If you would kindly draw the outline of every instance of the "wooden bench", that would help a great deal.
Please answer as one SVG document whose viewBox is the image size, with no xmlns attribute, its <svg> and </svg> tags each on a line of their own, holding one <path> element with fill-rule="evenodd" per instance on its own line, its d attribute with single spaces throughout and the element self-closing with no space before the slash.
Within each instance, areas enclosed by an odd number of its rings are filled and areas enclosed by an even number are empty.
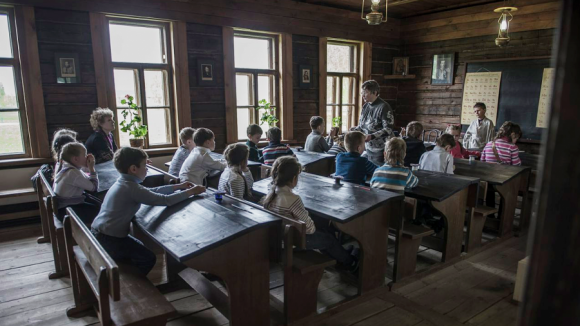
<svg viewBox="0 0 580 326">
<path fill-rule="evenodd" d="M 485 205 L 487 196 L 487 192 L 489 187 L 489 183 L 485 181 L 480 181 L 479 186 L 479 192 L 478 199 L 484 204 L 479 204 L 474 208 L 473 213 L 473 219 L 470 226 L 475 231 L 471 233 L 476 236 L 473 240 L 477 243 L 481 243 L 483 228 L 486 226 L 494 230 L 499 230 L 500 219 L 488 218 L 488 216 L 498 213 L 498 209 L 494 207 L 490 207 Z"/>
<path fill-rule="evenodd" d="M 41 177 L 40 176 L 43 174 L 38 171 L 39 177 L 36 179 L 36 191 L 37 199 L 39 207 L 39 211 L 41 219 L 41 224 L 43 235 L 37 239 L 37 243 L 43 243 L 50 242 L 50 233 L 48 215 L 46 207 L 46 201 L 49 194 L 47 190 Z"/>
<path fill-rule="evenodd" d="M 165 325 L 168 318 L 175 314 L 176 310 L 145 276 L 134 267 L 129 265 L 117 264 L 105 251 L 73 210 L 67 207 L 67 215 L 64 221 L 66 245 L 70 266 L 74 300 L 74 306 L 67 310 L 67 316 L 72 317 L 81 312 L 95 307 L 99 319 L 102 326 L 117 325 Z"/>
<path fill-rule="evenodd" d="M 405 197 L 403 209 L 403 216 L 391 218 L 392 231 L 395 233 L 396 240 L 395 245 L 395 257 L 393 273 L 393 281 L 395 282 L 400 280 L 415 273 L 417 258 L 417 253 L 423 238 L 435 234 L 432 229 L 420 225 L 416 225 L 411 222 L 416 218 L 417 204 L 417 200 L 413 198 Z"/>
<path fill-rule="evenodd" d="M 270 177 L 271 176 L 272 166 L 267 165 L 263 164 L 261 166 L 261 179 L 265 179 Z"/>
</svg>

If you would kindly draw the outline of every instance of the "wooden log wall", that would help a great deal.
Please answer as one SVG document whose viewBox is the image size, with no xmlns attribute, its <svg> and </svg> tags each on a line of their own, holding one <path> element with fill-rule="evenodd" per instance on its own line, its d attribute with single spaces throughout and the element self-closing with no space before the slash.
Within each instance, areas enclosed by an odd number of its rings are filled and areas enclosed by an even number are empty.
<svg viewBox="0 0 580 326">
<path fill-rule="evenodd" d="M 385 75 L 391 75 L 393 72 L 393 58 L 402 56 L 402 51 L 400 47 L 395 45 L 373 44 L 372 47 L 372 59 L 371 78 L 378 82 L 380 86 L 380 97 L 384 100 L 388 102 L 395 111 L 395 115 L 397 114 L 398 102 L 398 96 L 399 84 L 398 80 L 389 80 L 384 78 Z"/>
<path fill-rule="evenodd" d="M 319 83 L 318 76 L 320 68 L 325 69 L 327 67 L 319 67 L 319 37 L 299 35 L 292 35 L 293 75 L 293 99 L 294 105 L 293 109 L 294 125 L 294 137 L 297 142 L 304 143 L 311 130 L 309 123 L 311 117 L 319 114 Z M 302 90 L 299 86 L 299 70 L 299 65 L 310 65 L 312 69 L 311 88 Z"/>
</svg>

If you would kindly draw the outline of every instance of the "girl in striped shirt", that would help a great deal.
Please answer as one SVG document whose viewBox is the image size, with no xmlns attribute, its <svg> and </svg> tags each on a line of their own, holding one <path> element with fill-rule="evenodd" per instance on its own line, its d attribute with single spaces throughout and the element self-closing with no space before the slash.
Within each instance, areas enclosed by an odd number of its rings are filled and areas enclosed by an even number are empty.
<svg viewBox="0 0 580 326">
<path fill-rule="evenodd" d="M 376 169 L 370 182 L 371 187 L 403 193 L 406 187 L 413 188 L 418 184 L 418 179 L 409 168 L 404 167 L 404 159 L 406 155 L 406 144 L 404 140 L 400 138 L 391 138 L 386 142 L 384 152 L 385 160 L 385 164 L 382 166 Z"/>
<path fill-rule="evenodd" d="M 300 197 L 291 191 L 298 184 L 298 177 L 301 171 L 302 167 L 295 157 L 287 156 L 283 156 L 278 158 L 274 163 L 272 169 L 272 183 L 270 191 L 263 201 L 264 208 L 274 212 L 293 219 L 302 221 L 306 223 L 306 248 L 312 250 L 317 249 L 331 257 L 344 266 L 350 271 L 354 273 L 358 267 L 358 259 L 343 247 L 331 231 L 322 228 L 317 229 L 314 222 L 310 217 Z"/>
<path fill-rule="evenodd" d="M 511 165 L 521 165 L 521 161 L 519 157 L 519 150 L 516 144 L 517 140 L 522 136 L 522 132 L 520 126 L 507 120 L 500 128 L 496 136 L 494 141 L 488 142 L 482 152 L 481 161 L 485 162 L 496 163 Z"/>
<path fill-rule="evenodd" d="M 224 156 L 227 162 L 228 166 L 221 175 L 219 181 L 218 190 L 223 191 L 232 196 L 241 199 L 250 199 L 252 186 L 254 181 L 251 173 L 248 167 L 249 147 L 242 143 L 235 143 L 228 146 L 224 152 Z"/>
</svg>

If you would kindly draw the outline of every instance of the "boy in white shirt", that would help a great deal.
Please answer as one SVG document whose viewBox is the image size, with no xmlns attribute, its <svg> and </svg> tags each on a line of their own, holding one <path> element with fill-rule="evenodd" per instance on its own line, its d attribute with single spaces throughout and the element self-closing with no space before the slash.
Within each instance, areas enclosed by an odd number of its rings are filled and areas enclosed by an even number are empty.
<svg viewBox="0 0 580 326">
<path fill-rule="evenodd" d="M 486 117 L 486 104 L 479 102 L 474 105 L 474 111 L 477 116 L 477 119 L 472 121 L 470 125 L 464 135 L 463 144 L 466 149 L 481 149 L 490 141 L 494 140 L 495 132 L 494 125 L 492 121 Z"/>
<path fill-rule="evenodd" d="M 450 152 L 453 147 L 455 147 L 455 141 L 453 136 L 448 134 L 444 134 L 437 140 L 437 144 L 433 150 L 424 153 L 421 157 L 419 163 L 421 170 L 425 170 L 453 174 L 453 158 Z"/>
<path fill-rule="evenodd" d="M 183 164 L 179 173 L 180 182 L 188 181 L 198 185 L 203 185 L 205 177 L 206 178 L 211 170 L 216 170 L 223 171 L 227 166 L 227 162 L 217 161 L 212 158 L 210 154 L 215 148 L 215 138 L 214 134 L 210 129 L 204 128 L 200 128 L 195 131 L 193 139 L 196 146 Z"/>
</svg>

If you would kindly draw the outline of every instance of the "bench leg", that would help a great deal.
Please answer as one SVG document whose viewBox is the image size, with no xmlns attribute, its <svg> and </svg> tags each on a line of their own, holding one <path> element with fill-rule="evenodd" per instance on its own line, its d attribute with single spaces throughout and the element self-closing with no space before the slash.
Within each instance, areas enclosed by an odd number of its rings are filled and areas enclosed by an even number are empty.
<svg viewBox="0 0 580 326">
<path fill-rule="evenodd" d="M 508 237 L 512 235 L 513 229 L 513 223 L 515 212 L 517 202 L 518 190 L 520 186 L 520 178 L 519 176 L 502 185 L 498 185 L 494 186 L 496 191 L 500 194 L 502 203 L 501 208 L 500 216 L 501 224 L 500 222 L 499 237 Z"/>
<path fill-rule="evenodd" d="M 412 239 L 407 238 L 403 237 L 400 244 L 399 249 L 400 253 L 399 260 L 397 264 L 397 281 L 403 278 L 414 274 L 415 273 L 417 258 L 417 254 L 422 238 Z"/>
<path fill-rule="evenodd" d="M 444 262 L 450 259 L 460 256 L 462 250 L 463 238 L 463 229 L 465 221 L 465 215 L 468 193 L 468 188 L 466 188 L 441 202 L 430 201 L 430 205 L 442 214 L 445 220 L 444 241 L 442 260 Z"/>
<path fill-rule="evenodd" d="M 72 285 L 74 302 L 74 306 L 68 307 L 65 314 L 69 317 L 73 317 L 85 311 L 92 309 L 95 304 L 99 304 L 94 294 L 91 289 L 89 284 L 84 275 L 81 269 L 80 269 L 75 261 L 71 267 L 71 281 Z"/>
<path fill-rule="evenodd" d="M 49 278 L 52 279 L 70 275 L 69 274 L 68 261 L 66 250 L 66 246 L 64 236 L 64 229 L 55 229 L 56 237 L 56 245 L 58 253 L 57 255 L 57 259 L 55 259 L 55 273 L 49 275 Z"/>
<path fill-rule="evenodd" d="M 308 273 L 304 275 L 289 268 L 284 271 L 284 305 L 285 319 L 288 324 L 309 316 L 315 314 L 317 311 L 317 297 L 318 285 L 323 275 L 324 269 L 322 269 Z"/>
<path fill-rule="evenodd" d="M 484 216 L 476 214 L 472 212 L 469 217 L 470 219 L 465 251 L 468 252 L 480 247 L 482 242 L 482 234 L 485 223 L 487 218 Z"/>
</svg>

